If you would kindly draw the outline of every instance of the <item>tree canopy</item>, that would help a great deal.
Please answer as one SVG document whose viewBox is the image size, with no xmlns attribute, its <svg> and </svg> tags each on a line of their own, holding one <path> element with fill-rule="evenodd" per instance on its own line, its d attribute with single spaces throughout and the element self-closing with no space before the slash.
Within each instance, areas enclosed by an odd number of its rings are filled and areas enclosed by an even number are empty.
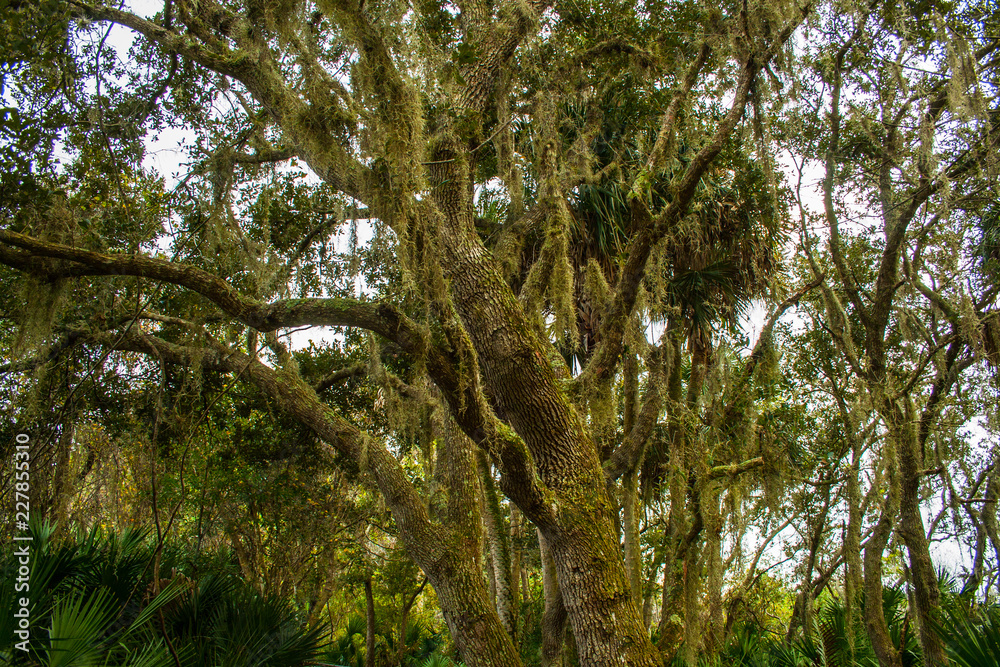
<svg viewBox="0 0 1000 667">
<path fill-rule="evenodd" d="M 793 562 L 783 635 L 810 641 L 824 594 L 839 600 L 846 651 L 886 666 L 949 661 L 938 625 L 947 594 L 930 545 L 941 540 L 970 556 L 958 586 L 970 601 L 992 597 L 1000 584 L 1000 540 L 996 529 L 1000 262 L 997 202 L 1000 18 L 995 2 L 620 2 L 616 0 L 316 0 L 169 0 L 157 6 L 45 0 L 2 3 L 0 295 L 4 444 L 18 431 L 35 433 L 33 507 L 61 524 L 152 520 L 159 540 L 172 531 L 233 546 L 242 572 L 282 596 L 309 589 L 305 605 L 313 621 L 330 598 L 329 573 L 341 568 L 363 584 L 373 627 L 372 567 L 381 567 L 401 616 L 398 641 L 406 648 L 406 618 L 426 580 L 462 661 L 471 666 L 661 664 L 718 655 L 776 595 L 765 574 L 781 538 Z M 539 609 L 529 625 L 530 570 L 537 574 Z M 907 602 L 891 601 L 892 577 L 905 584 Z M 537 631 L 538 655 L 524 648 Z"/>
</svg>

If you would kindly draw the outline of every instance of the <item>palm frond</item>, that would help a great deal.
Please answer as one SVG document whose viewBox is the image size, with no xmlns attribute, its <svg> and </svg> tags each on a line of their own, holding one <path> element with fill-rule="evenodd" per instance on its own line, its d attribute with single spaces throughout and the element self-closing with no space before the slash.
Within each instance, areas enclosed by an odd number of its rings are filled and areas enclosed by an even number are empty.
<svg viewBox="0 0 1000 667">
<path fill-rule="evenodd" d="M 105 632 L 115 618 L 114 602 L 112 594 L 105 589 L 100 589 L 91 595 L 81 594 L 74 594 L 58 602 L 52 612 L 48 645 L 44 651 L 45 663 L 48 667 L 78 666 L 83 667 L 96 663 L 104 649 Z"/>
</svg>

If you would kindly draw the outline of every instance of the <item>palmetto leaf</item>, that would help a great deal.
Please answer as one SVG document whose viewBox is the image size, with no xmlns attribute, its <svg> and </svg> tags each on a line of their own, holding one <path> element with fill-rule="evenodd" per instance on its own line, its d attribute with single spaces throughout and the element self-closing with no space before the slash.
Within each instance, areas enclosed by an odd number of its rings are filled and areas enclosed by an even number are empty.
<svg viewBox="0 0 1000 667">
<path fill-rule="evenodd" d="M 132 623 L 125 631 L 122 636 L 127 636 L 140 629 L 165 605 L 181 596 L 187 589 L 179 582 L 176 581 L 171 583 L 165 588 L 148 603 L 136 617 Z"/>
<path fill-rule="evenodd" d="M 945 610 L 942 615 L 942 620 L 939 626 L 939 632 L 945 639 L 948 653 L 955 664 L 964 667 L 977 667 L 989 665 L 1000 665 L 1000 608 L 992 607 L 982 612 L 971 613 L 959 608 Z"/>
<path fill-rule="evenodd" d="M 134 598 L 136 582 L 140 581 L 152 554 L 144 543 L 147 531 L 131 528 L 120 533 L 112 532 L 105 534 L 95 528 L 90 531 L 86 538 L 79 546 L 79 552 L 84 559 L 86 564 L 81 573 L 83 581 L 88 586 L 106 588 L 114 594 L 119 604 L 123 605 Z"/>
<path fill-rule="evenodd" d="M 161 640 L 146 645 L 142 650 L 129 655 L 121 667 L 176 667 L 176 663 L 173 657 Z"/>
<path fill-rule="evenodd" d="M 243 667 L 268 665 L 274 667 L 299 665 L 314 658 L 318 651 L 320 628 L 307 629 L 298 624 L 286 602 L 275 597 L 263 596 L 246 591 L 239 592 L 223 602 L 217 611 L 214 623 L 214 638 L 218 656 L 223 659 L 221 664 Z"/>
<path fill-rule="evenodd" d="M 49 645 L 45 653 L 46 657 L 45 664 L 49 667 L 60 667 L 64 666 L 85 667 L 96 663 L 103 653 L 105 632 L 116 616 L 112 596 L 107 590 L 101 589 L 90 595 L 74 594 L 56 604 L 51 616 L 51 623 L 49 631 Z"/>
</svg>

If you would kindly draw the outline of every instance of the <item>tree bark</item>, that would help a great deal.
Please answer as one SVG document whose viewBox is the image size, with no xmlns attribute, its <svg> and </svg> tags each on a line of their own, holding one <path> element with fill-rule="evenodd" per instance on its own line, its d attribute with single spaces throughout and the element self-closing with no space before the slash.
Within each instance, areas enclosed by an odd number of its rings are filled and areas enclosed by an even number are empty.
<svg viewBox="0 0 1000 667">
<path fill-rule="evenodd" d="M 369 574 L 365 580 L 364 585 L 366 605 L 366 642 L 365 667 L 375 667 L 375 625 L 376 621 L 372 585 L 372 576 Z"/>
<path fill-rule="evenodd" d="M 512 583 L 512 571 L 510 553 L 510 531 L 503 518 L 502 512 L 489 463 L 484 453 L 480 450 L 477 455 L 477 460 L 480 476 L 483 481 L 483 490 L 485 510 L 484 521 L 491 559 L 491 582 L 495 582 L 495 593 L 496 607 L 501 622 L 516 644 L 517 640 L 517 617 L 514 605 L 515 596 Z"/>
<path fill-rule="evenodd" d="M 911 418 L 906 425 L 898 425 L 900 440 L 899 444 L 901 488 L 900 497 L 900 535 L 908 550 L 915 605 L 915 614 L 926 667 L 940 667 L 948 663 L 942 640 L 934 628 L 933 614 L 940 604 L 940 595 L 936 573 L 929 552 L 929 544 L 920 510 L 920 489 L 923 458 L 912 422 L 912 412 L 907 410 Z"/>
<path fill-rule="evenodd" d="M 883 555 L 892 532 L 892 522 L 894 518 L 897 492 L 892 488 L 894 484 L 890 474 L 888 498 L 884 502 L 879 519 L 867 543 L 864 553 L 864 582 L 865 604 L 864 615 L 866 628 L 870 642 L 881 667 L 902 667 L 901 657 L 889 634 L 882 603 L 883 593 Z M 892 466 L 894 462 L 888 462 L 886 466 Z"/>
<path fill-rule="evenodd" d="M 542 667 L 562 667 L 566 630 L 566 612 L 562 599 L 555 567 L 551 552 L 541 531 L 537 531 L 542 567 L 544 604 L 544 610 L 541 627 L 542 634 L 541 661 Z"/>
</svg>

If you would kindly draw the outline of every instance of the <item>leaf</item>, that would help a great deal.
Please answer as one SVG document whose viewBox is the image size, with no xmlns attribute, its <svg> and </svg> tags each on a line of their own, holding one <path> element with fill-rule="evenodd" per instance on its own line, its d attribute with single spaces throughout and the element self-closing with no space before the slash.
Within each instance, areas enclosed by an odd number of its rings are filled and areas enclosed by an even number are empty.
<svg viewBox="0 0 1000 667">
<path fill-rule="evenodd" d="M 69 666 L 82 667 L 95 663 L 102 652 L 104 633 L 114 619 L 112 595 L 105 589 L 101 589 L 92 595 L 75 594 L 57 603 L 53 611 L 49 633 L 50 639 L 49 647 L 46 651 L 46 665 L 53 667 Z"/>
<path fill-rule="evenodd" d="M 459 44 L 452 56 L 453 61 L 460 65 L 469 64 L 475 62 L 478 58 L 478 50 L 471 44 L 463 42 Z"/>
</svg>

